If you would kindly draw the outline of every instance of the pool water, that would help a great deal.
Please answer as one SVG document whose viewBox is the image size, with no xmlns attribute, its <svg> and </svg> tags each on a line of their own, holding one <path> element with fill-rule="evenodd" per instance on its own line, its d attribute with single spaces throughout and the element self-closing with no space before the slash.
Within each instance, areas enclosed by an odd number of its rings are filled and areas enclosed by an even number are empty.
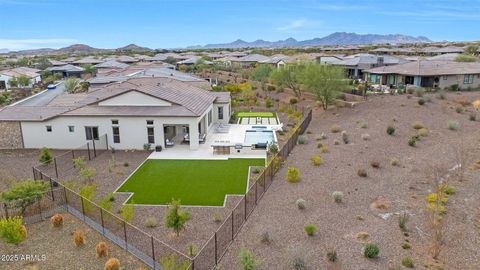
<svg viewBox="0 0 480 270">
<path fill-rule="evenodd" d="M 275 138 L 272 130 L 269 130 L 259 129 L 257 130 L 246 130 L 245 135 L 244 144 L 247 145 L 253 145 L 259 143 L 265 143 L 269 144 L 275 141 Z"/>
</svg>

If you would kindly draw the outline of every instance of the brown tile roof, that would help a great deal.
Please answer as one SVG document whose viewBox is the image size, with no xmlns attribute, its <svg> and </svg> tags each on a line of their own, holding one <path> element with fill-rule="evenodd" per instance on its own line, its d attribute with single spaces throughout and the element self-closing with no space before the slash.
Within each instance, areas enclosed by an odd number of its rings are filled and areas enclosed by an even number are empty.
<svg viewBox="0 0 480 270">
<path fill-rule="evenodd" d="M 381 74 L 396 74 L 416 76 L 431 76 L 446 75 L 469 74 L 480 74 L 480 62 L 475 62 L 471 63 L 448 61 L 436 61 L 421 60 L 412 62 L 390 66 L 378 67 L 364 71 L 368 73 Z"/>
</svg>

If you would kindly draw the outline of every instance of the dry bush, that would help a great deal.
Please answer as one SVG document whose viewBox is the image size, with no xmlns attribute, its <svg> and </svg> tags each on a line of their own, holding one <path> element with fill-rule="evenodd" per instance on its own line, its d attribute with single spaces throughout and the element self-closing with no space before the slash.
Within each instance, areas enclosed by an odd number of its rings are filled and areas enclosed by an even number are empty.
<svg viewBox="0 0 480 270">
<path fill-rule="evenodd" d="M 106 243 L 102 241 L 96 245 L 96 256 L 99 257 L 107 257 L 108 255 L 108 247 Z"/>
<path fill-rule="evenodd" d="M 419 136 L 424 137 L 428 136 L 429 132 L 430 131 L 426 128 L 422 128 L 418 130 L 417 133 Z"/>
<path fill-rule="evenodd" d="M 412 125 L 413 128 L 418 130 L 424 128 L 424 126 L 422 122 L 420 121 L 415 121 Z"/>
<path fill-rule="evenodd" d="M 473 108 L 478 111 L 479 109 L 480 111 L 480 100 L 475 100 L 472 104 Z"/>
<path fill-rule="evenodd" d="M 120 270 L 120 261 L 116 258 L 111 258 L 105 263 L 104 270 Z"/>
<path fill-rule="evenodd" d="M 63 224 L 63 216 L 60 214 L 56 214 L 52 216 L 50 220 L 53 226 L 53 227 L 57 227 L 57 228 L 62 226 Z"/>
<path fill-rule="evenodd" d="M 472 103 L 465 97 L 458 97 L 454 99 L 454 102 L 460 105 L 465 107 L 466 106 L 470 105 Z"/>
<path fill-rule="evenodd" d="M 74 235 L 74 242 L 77 247 L 79 247 L 85 245 L 85 236 L 83 231 L 81 230 L 75 230 Z"/>
</svg>

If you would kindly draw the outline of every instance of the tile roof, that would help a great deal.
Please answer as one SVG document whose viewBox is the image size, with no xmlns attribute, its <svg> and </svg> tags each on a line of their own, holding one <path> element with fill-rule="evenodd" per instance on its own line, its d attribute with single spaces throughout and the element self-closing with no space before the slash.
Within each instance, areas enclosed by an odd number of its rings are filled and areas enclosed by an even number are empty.
<svg viewBox="0 0 480 270">
<path fill-rule="evenodd" d="M 480 63 L 478 62 L 468 63 L 464 62 L 444 61 L 439 61 L 417 60 L 419 61 L 412 62 L 396 65 L 379 67 L 367 70 L 365 72 L 377 74 L 397 74 L 415 76 L 436 76 L 447 75 L 470 74 L 480 74 Z"/>
<path fill-rule="evenodd" d="M 58 66 L 47 68 L 47 70 L 54 72 L 82 72 L 84 69 L 81 67 L 76 66 L 69 64 L 62 66 Z"/>
<path fill-rule="evenodd" d="M 119 62 L 115 60 L 111 60 L 95 65 L 96 68 L 115 68 L 124 69 L 128 67 L 129 67 L 129 65 L 124 63 Z"/>
<path fill-rule="evenodd" d="M 40 71 L 41 70 L 32 68 L 24 67 L 16 67 L 18 68 L 14 68 L 0 71 L 0 74 L 6 75 L 12 77 L 27 76 L 25 77 L 32 78 L 40 76 Z"/>
</svg>

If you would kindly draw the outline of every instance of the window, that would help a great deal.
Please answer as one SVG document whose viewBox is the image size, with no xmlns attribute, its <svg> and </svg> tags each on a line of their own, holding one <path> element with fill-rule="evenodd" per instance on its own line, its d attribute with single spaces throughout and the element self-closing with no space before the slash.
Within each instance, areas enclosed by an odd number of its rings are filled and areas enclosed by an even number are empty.
<svg viewBox="0 0 480 270">
<path fill-rule="evenodd" d="M 218 107 L 218 118 L 219 120 L 223 120 L 223 107 Z"/>
<path fill-rule="evenodd" d="M 119 123 L 119 121 L 117 120 L 111 120 L 113 126 L 114 125 L 118 125 Z"/>
<path fill-rule="evenodd" d="M 154 123 L 154 121 L 152 120 L 146 120 L 147 125 L 153 125 Z"/>
<path fill-rule="evenodd" d="M 52 132 L 52 126 L 48 125 L 50 126 L 46 126 L 46 131 L 48 132 Z"/>
<path fill-rule="evenodd" d="M 464 84 L 473 84 L 474 76 L 473 74 L 466 74 L 464 77 Z"/>
<path fill-rule="evenodd" d="M 447 80 L 448 78 L 448 76 L 444 75 L 443 78 L 443 80 Z"/>
<path fill-rule="evenodd" d="M 113 138 L 113 142 L 116 143 L 120 143 L 120 136 L 119 127 L 117 126 L 113 126 L 112 128 Z"/>
<path fill-rule="evenodd" d="M 98 132 L 98 127 L 85 127 L 86 137 L 87 140 L 97 140 L 99 139 Z"/>
<path fill-rule="evenodd" d="M 154 128 L 155 127 L 147 127 L 147 141 L 149 144 L 153 144 L 155 143 Z"/>
<path fill-rule="evenodd" d="M 212 113 L 211 109 L 208 113 L 208 126 L 210 126 L 212 122 Z"/>
<path fill-rule="evenodd" d="M 68 126 L 68 129 L 70 133 L 73 133 L 74 131 L 74 126 Z"/>
</svg>

